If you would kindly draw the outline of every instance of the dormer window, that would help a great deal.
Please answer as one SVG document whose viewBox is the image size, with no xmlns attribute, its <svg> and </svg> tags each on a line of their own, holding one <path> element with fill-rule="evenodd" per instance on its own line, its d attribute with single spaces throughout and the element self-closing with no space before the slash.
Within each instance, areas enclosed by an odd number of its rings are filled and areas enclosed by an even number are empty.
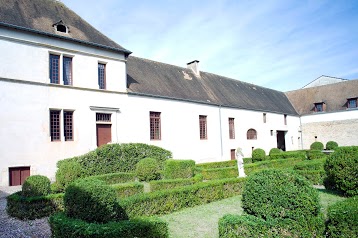
<svg viewBox="0 0 358 238">
<path fill-rule="evenodd" d="M 313 104 L 315 105 L 314 110 L 316 112 L 323 112 L 324 110 L 324 103 L 322 102 L 318 103 Z"/>
<path fill-rule="evenodd" d="M 60 20 L 60 21 L 54 24 L 53 25 L 55 29 L 57 32 L 68 33 L 68 27 L 64 24 L 62 20 Z"/>
<path fill-rule="evenodd" d="M 357 108 L 357 98 L 350 98 L 352 99 L 348 99 L 347 102 L 347 108 Z"/>
</svg>

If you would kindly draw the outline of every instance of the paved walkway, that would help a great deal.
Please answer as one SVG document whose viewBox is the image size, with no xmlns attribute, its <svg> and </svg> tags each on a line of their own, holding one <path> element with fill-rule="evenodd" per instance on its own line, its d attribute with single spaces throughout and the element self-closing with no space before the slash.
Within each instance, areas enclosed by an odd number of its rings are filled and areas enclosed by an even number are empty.
<svg viewBox="0 0 358 238">
<path fill-rule="evenodd" d="M 17 186 L 15 187 L 0 187 L 0 238 L 47 238 L 51 237 L 50 227 L 46 218 L 39 219 L 35 220 L 22 221 L 8 216 L 6 212 L 6 198 L 8 195 L 20 190 L 21 190 L 21 186 Z"/>
</svg>

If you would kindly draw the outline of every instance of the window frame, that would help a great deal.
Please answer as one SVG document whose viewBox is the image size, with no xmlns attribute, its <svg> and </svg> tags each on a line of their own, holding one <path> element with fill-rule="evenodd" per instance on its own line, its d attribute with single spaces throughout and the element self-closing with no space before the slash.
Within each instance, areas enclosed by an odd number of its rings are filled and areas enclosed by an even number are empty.
<svg viewBox="0 0 358 238">
<path fill-rule="evenodd" d="M 67 141 L 74 141 L 74 121 L 73 119 L 74 111 L 64 110 L 63 113 L 63 120 L 64 136 L 64 140 Z"/>
<path fill-rule="evenodd" d="M 325 111 L 324 106 L 324 102 L 320 102 L 318 103 L 314 103 L 314 111 L 317 112 L 324 112 Z"/>
<path fill-rule="evenodd" d="M 246 135 L 247 133 L 247 140 L 257 140 L 257 131 L 255 129 L 251 128 L 247 131 Z"/>
<path fill-rule="evenodd" d="M 161 140 L 161 112 L 151 111 L 149 112 L 150 120 L 150 140 Z"/>
<path fill-rule="evenodd" d="M 358 106 L 358 101 L 357 103 L 358 99 L 356 98 L 351 98 L 347 99 L 347 107 L 348 109 L 357 108 Z M 351 106 L 351 102 L 354 102 L 355 104 L 355 106 L 353 106 L 355 107 Z"/>
<path fill-rule="evenodd" d="M 106 64 L 104 63 L 98 62 L 98 83 L 99 89 L 101 89 L 105 90 L 106 88 Z"/>
<path fill-rule="evenodd" d="M 228 118 L 229 126 L 229 139 L 235 139 L 235 118 Z"/>
<path fill-rule="evenodd" d="M 63 77 L 62 75 L 63 81 L 63 85 L 68 85 L 72 86 L 73 84 L 73 57 L 68 56 L 64 55 L 62 58 L 62 67 Z M 68 74 L 67 72 L 68 68 L 70 69 L 69 70 Z M 68 67 L 67 66 L 66 63 L 68 63 L 69 61 Z M 66 77 L 69 76 L 69 79 Z"/>
<path fill-rule="evenodd" d="M 60 61 L 61 55 L 52 53 L 50 53 L 49 56 L 49 73 L 50 83 L 53 84 L 60 84 Z"/>
<path fill-rule="evenodd" d="M 205 115 L 199 115 L 199 128 L 200 140 L 206 140 L 208 139 L 207 128 L 207 116 Z"/>
<path fill-rule="evenodd" d="M 61 110 L 57 109 L 50 109 L 49 114 L 50 133 L 51 142 L 56 142 L 61 141 Z M 56 115 L 56 119 L 55 117 Z"/>
</svg>

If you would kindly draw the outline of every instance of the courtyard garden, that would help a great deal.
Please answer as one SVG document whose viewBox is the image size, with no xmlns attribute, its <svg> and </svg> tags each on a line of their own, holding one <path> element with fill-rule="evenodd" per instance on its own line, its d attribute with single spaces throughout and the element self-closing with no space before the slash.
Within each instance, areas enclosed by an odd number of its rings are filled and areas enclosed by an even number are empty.
<svg viewBox="0 0 358 238">
<path fill-rule="evenodd" d="M 335 151 L 329 155 L 322 152 L 324 148 L 316 143 L 308 150 L 284 152 L 274 148 L 266 155 L 265 151 L 258 149 L 253 151 L 252 158 L 244 158 L 245 178 L 238 178 L 237 160 L 199 164 L 191 160 L 173 160 L 170 151 L 151 145 L 132 143 L 106 145 L 84 155 L 59 161 L 57 165 L 56 182 L 51 185 L 49 179 L 40 175 L 30 176 L 23 185 L 22 190 L 9 196 L 7 200 L 7 211 L 9 215 L 24 220 L 48 217 L 53 237 L 255 237 L 263 235 L 267 237 L 353 237 L 358 235 L 358 198 L 358 147 L 339 147 L 332 143 L 327 143 L 326 148 Z"/>
</svg>

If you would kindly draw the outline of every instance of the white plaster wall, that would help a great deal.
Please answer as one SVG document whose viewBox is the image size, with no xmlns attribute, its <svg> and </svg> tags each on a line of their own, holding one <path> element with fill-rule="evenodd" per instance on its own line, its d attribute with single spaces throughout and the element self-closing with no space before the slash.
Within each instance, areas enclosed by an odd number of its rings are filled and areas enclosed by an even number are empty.
<svg viewBox="0 0 358 238">
<path fill-rule="evenodd" d="M 72 56 L 73 86 L 87 88 L 98 89 L 98 63 L 106 63 L 106 90 L 126 92 L 126 74 L 124 56 L 123 54 L 99 49 L 52 38 L 6 30 L 0 27 L 0 52 L 7 57 L 0 57 L 0 77 L 21 80 L 44 83 L 50 83 L 49 74 L 49 54 L 56 54 L 60 55 L 60 76 L 61 84 L 63 84 L 62 73 L 62 56 Z"/>
</svg>

